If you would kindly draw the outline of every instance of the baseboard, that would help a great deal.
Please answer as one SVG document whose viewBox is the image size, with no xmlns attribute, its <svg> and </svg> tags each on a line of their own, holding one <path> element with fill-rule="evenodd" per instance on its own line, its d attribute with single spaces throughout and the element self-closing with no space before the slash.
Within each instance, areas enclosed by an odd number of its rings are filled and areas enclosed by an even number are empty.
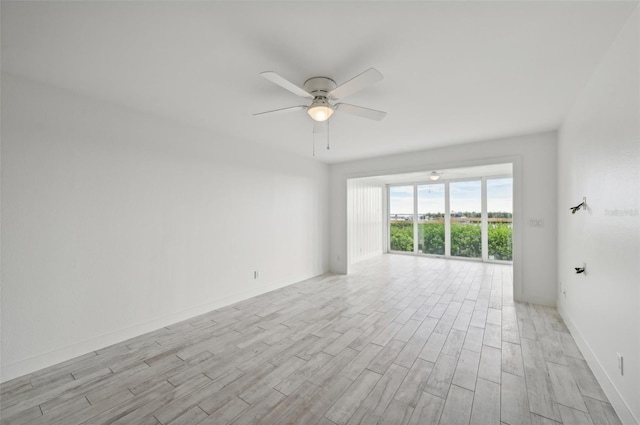
<svg viewBox="0 0 640 425">
<path fill-rule="evenodd" d="M 26 359 L 0 366 L 0 383 L 5 382 L 54 365 L 94 351 L 144 334 L 209 312 L 295 283 L 296 281 L 287 283 L 275 283 L 235 294 L 175 313 L 102 335 Z M 312 277 L 308 277 L 299 280 L 305 280 Z"/>
<path fill-rule="evenodd" d="M 356 258 L 356 259 L 351 260 L 350 264 L 354 264 L 379 256 L 383 254 L 383 250 L 379 250 Z"/>
<path fill-rule="evenodd" d="M 514 294 L 514 299 L 519 302 L 529 303 L 542 306 L 551 307 L 556 307 L 556 299 L 544 296 L 544 297 L 528 295 L 519 297 L 515 297 Z"/>
<path fill-rule="evenodd" d="M 562 303 L 558 303 L 557 309 L 571 333 L 582 354 L 602 388 L 609 401 L 618 415 L 622 423 L 626 425 L 640 425 L 640 421 L 636 418 L 599 362 L 588 344 L 582 336 L 572 319 L 563 308 Z"/>
</svg>

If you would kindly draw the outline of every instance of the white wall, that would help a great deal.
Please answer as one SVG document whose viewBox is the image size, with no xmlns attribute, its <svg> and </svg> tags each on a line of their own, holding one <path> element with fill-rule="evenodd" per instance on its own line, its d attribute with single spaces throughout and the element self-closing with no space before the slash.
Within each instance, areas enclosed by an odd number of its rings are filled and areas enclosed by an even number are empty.
<svg viewBox="0 0 640 425">
<path fill-rule="evenodd" d="M 622 420 L 624 424 L 638 423 L 640 419 L 640 124 L 639 14 L 636 10 L 567 117 L 559 133 L 558 248 L 558 280 L 567 295 L 558 294 L 558 307 L 588 361 Z M 583 195 L 587 198 L 588 209 L 572 215 L 568 208 L 581 202 Z M 624 376 L 619 375 L 616 352 L 624 355 Z M 587 266 L 587 275 L 576 275 L 573 270 L 585 262 Z"/>
<path fill-rule="evenodd" d="M 557 281 L 555 272 L 557 263 L 556 218 L 556 132 L 545 133 L 479 142 L 456 146 L 332 165 L 330 169 L 331 210 L 330 257 L 331 271 L 344 274 L 348 271 L 347 252 L 347 179 L 399 173 L 513 162 L 514 190 L 514 232 L 513 236 L 514 268 L 514 295 L 517 299 L 545 305 L 555 305 Z M 531 219 L 544 220 L 544 227 L 528 227 Z"/>
<path fill-rule="evenodd" d="M 2 294 L 1 377 L 6 380 L 209 310 L 328 271 L 328 166 L 242 142 L 227 139 L 131 110 L 2 74 Z M 254 269 L 260 272 L 258 281 L 253 278 Z"/>
<path fill-rule="evenodd" d="M 383 234 L 385 219 L 383 209 L 385 198 L 385 188 L 383 184 L 367 179 L 352 179 L 347 182 L 347 194 L 348 198 L 347 211 L 349 236 L 348 240 L 349 246 L 349 263 L 352 264 L 383 253 Z"/>
</svg>

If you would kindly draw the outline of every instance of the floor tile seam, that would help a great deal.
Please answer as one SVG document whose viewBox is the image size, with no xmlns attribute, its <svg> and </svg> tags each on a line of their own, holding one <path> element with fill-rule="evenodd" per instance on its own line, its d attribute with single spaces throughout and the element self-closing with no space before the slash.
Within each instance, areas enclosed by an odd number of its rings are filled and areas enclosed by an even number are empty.
<svg viewBox="0 0 640 425">
<path fill-rule="evenodd" d="M 533 414 L 549 420 L 550 422 L 554 424 L 556 423 L 561 424 L 561 425 L 565 423 L 562 421 L 562 417 L 560 413 L 561 412 L 557 412 L 560 414 L 561 421 L 559 423 L 558 421 L 543 414 L 539 412 L 534 412 L 530 410 L 530 414 Z M 568 425 L 574 425 L 572 424 L 565 424 Z"/>
<path fill-rule="evenodd" d="M 568 404 L 561 403 L 557 401 L 556 400 L 556 404 L 559 406 L 562 406 L 567 408 L 585 413 L 589 415 L 590 415 L 590 413 L 586 407 L 586 403 L 585 406 L 586 410 L 582 410 L 582 409 L 567 405 Z"/>
<path fill-rule="evenodd" d="M 1 417 L 3 411 L 6 415 L 6 411 L 19 405 L 24 403 L 24 407 L 20 410 L 22 411 L 39 406 L 68 392 L 78 389 L 81 385 L 89 384 L 94 381 L 87 381 L 87 382 L 79 384 L 79 386 L 60 390 L 60 387 L 55 387 L 48 390 L 44 390 L 43 387 L 35 388 L 34 391 L 38 391 L 35 395 L 36 399 L 33 400 L 34 395 L 32 394 L 30 399 L 26 400 L 17 400 L 17 402 L 7 406 L 3 406 L 0 412 Z M 68 384 L 83 379 L 81 378 L 70 381 L 64 381 Z M 50 396 L 45 395 L 50 391 L 54 391 Z M 64 384 L 61 388 L 65 388 Z M 42 398 L 45 400 L 38 400 Z"/>
<path fill-rule="evenodd" d="M 241 395 L 243 394 L 241 393 L 242 394 L 237 394 L 234 396 L 246 403 L 250 406 L 254 405 L 253 404 L 247 400 L 243 399 Z M 253 403 L 259 403 L 261 399 L 260 398 Z M 232 401 L 230 400 L 229 402 L 225 403 L 225 405 Z M 199 405 L 197 406 L 199 407 L 204 411 Z M 274 390 L 276 389 L 272 388 L 270 389 Z M 220 408 L 224 407 L 224 405 L 220 407 Z M 212 413 L 214 413 L 213 411 Z M 205 412 L 206 414 L 206 411 Z"/>
<path fill-rule="evenodd" d="M 447 391 L 447 397 L 443 397 L 439 395 L 434 394 L 430 392 L 426 389 L 426 387 L 423 389 L 421 393 L 426 393 L 431 396 L 434 397 L 441 399 L 444 402 L 442 403 L 446 402 L 450 389 L 451 385 L 450 385 L 448 390 Z M 417 406 L 417 403 L 416 404 Z"/>
<path fill-rule="evenodd" d="M 502 374 L 506 374 L 516 378 L 520 378 L 525 379 L 525 386 L 526 384 L 526 376 L 516 375 L 510 372 L 506 371 L 501 371 Z M 487 379 L 483 378 L 481 379 L 485 379 L 485 380 Z"/>
<path fill-rule="evenodd" d="M 326 413 L 330 411 L 333 407 L 333 406 L 339 402 L 341 397 L 356 383 L 365 370 L 367 370 L 372 373 L 379 375 L 376 380 L 375 384 L 371 385 L 371 387 L 367 393 L 362 399 L 359 404 L 355 407 L 354 412 L 348 419 L 346 422 L 347 424 L 349 421 L 369 395 L 373 390 L 383 375 L 377 372 L 371 370 L 366 367 L 358 376 L 357 378 L 352 381 L 345 389 L 325 411 L 322 415 L 322 417 L 325 417 Z"/>
<path fill-rule="evenodd" d="M 544 358 L 545 363 L 550 363 L 557 366 L 562 366 L 571 369 L 571 367 L 567 364 L 558 363 L 557 361 L 554 361 L 554 359 L 550 359 Z"/>
<path fill-rule="evenodd" d="M 608 405 L 612 407 L 611 403 L 607 400 L 603 400 L 587 395 L 582 394 L 582 396 L 585 401 L 589 400 L 593 402 L 603 403 Z"/>
<path fill-rule="evenodd" d="M 531 382 L 530 384 L 528 376 L 531 373 L 527 373 L 527 366 L 523 364 L 524 370 L 524 374 L 523 378 L 525 382 L 526 393 L 529 407 L 530 414 L 535 414 L 546 418 L 552 421 L 555 421 L 555 419 L 545 416 L 540 413 L 531 411 L 531 403 L 529 400 L 529 394 L 532 390 L 530 388 Z M 553 387 L 551 386 L 549 389 L 551 393 L 550 394 L 552 397 L 554 402 L 557 404 L 557 401 Z M 548 371 L 545 366 L 545 372 L 544 370 L 545 377 L 551 379 Z M 518 376 L 516 375 L 510 374 L 513 376 Z M 507 371 L 502 373 L 508 373 Z"/>
<path fill-rule="evenodd" d="M 449 399 L 449 397 L 451 390 L 452 387 L 455 387 L 461 390 L 468 391 L 472 392 L 475 399 L 475 391 L 473 391 L 455 384 L 451 383 L 447 392 L 447 396 L 444 398 L 445 402 Z M 430 392 L 429 394 L 431 394 Z"/>
</svg>

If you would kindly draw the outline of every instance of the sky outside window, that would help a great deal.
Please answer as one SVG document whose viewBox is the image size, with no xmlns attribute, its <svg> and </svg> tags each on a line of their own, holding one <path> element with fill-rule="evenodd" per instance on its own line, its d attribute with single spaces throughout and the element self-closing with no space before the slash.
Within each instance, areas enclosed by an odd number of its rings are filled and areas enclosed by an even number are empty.
<svg viewBox="0 0 640 425">
<path fill-rule="evenodd" d="M 392 186 L 389 188 L 390 192 L 390 216 L 399 215 L 413 215 L 413 185 L 408 186 Z"/>
<path fill-rule="evenodd" d="M 513 180 L 510 176 L 509 178 L 491 179 L 487 179 L 487 206 L 489 212 L 505 212 L 512 213 L 513 195 Z"/>
<path fill-rule="evenodd" d="M 431 184 L 427 185 L 418 185 L 418 214 L 444 214 L 444 184 Z"/>
<path fill-rule="evenodd" d="M 457 212 L 474 211 L 479 212 L 481 207 L 479 202 L 480 196 L 480 181 L 464 181 L 462 182 L 452 182 L 450 186 L 450 194 L 452 201 L 451 210 Z M 489 211 L 512 213 L 512 202 L 513 182 L 511 178 L 487 179 L 487 197 L 490 202 Z M 390 186 L 390 215 L 413 215 L 413 185 L 408 186 Z M 444 206 L 440 204 L 443 195 L 444 187 L 443 183 L 433 185 L 419 185 L 418 192 L 419 212 L 444 212 Z M 441 211 L 431 211 L 431 207 L 441 209 Z"/>
<path fill-rule="evenodd" d="M 475 181 L 470 181 L 452 182 L 450 185 L 450 208 L 452 213 L 457 212 L 481 212 L 481 182 L 477 180 Z"/>
</svg>

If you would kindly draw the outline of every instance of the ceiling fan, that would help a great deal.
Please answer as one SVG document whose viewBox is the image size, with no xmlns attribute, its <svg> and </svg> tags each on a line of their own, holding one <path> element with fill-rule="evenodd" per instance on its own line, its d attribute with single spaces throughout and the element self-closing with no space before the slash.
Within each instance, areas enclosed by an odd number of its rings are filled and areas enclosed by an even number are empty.
<svg viewBox="0 0 640 425">
<path fill-rule="evenodd" d="M 307 79 L 302 88 L 291 82 L 273 71 L 261 72 L 261 76 L 292 93 L 304 98 L 311 99 L 311 103 L 307 105 L 299 105 L 252 114 L 256 116 L 267 114 L 290 112 L 302 110 L 306 110 L 308 114 L 314 121 L 314 135 L 324 133 L 327 139 L 327 148 L 329 150 L 327 122 L 334 112 L 344 112 L 365 118 L 381 121 L 386 116 L 386 112 L 340 102 L 336 102 L 365 88 L 383 79 L 382 74 L 373 67 L 338 86 L 330 77 L 314 77 Z"/>
</svg>

